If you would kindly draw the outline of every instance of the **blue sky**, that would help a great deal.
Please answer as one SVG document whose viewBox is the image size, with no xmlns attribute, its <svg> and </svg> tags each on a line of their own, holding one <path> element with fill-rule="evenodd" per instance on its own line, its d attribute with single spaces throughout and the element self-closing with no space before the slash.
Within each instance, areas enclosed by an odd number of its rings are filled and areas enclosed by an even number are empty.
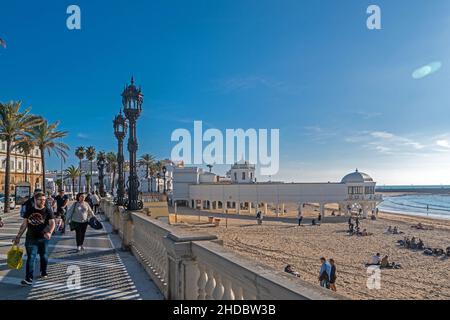
<svg viewBox="0 0 450 320">
<path fill-rule="evenodd" d="M 8 44 L 6 49 L 0 48 L 0 101 L 19 100 L 51 121 L 60 120 L 62 129 L 71 131 L 65 142 L 74 150 L 79 145 L 93 145 L 99 150 L 115 150 L 111 121 L 120 108 L 122 89 L 132 74 L 145 93 L 144 111 L 138 123 L 139 153 L 151 153 L 160 158 L 168 158 L 174 143 L 169 140 L 172 130 L 179 128 L 193 129 L 193 120 L 202 120 L 205 126 L 224 130 L 228 128 L 280 128 L 280 173 L 271 179 L 291 181 L 335 181 L 356 168 L 371 175 L 381 184 L 450 184 L 450 89 L 450 4 L 449 0 L 379 1 L 348 0 L 280 1 L 122 1 L 48 1 L 4 1 L 0 2 L 0 35 Z M 73 3 L 79 5 L 82 13 L 82 30 L 71 31 L 66 28 L 66 8 Z M 366 9 L 371 4 L 380 5 L 382 15 L 382 30 L 371 31 L 366 28 Z M 419 80 L 412 79 L 413 70 L 435 61 L 443 63 L 440 71 Z M 48 168 L 59 168 L 59 161 L 52 156 Z M 73 155 L 67 164 L 77 162 Z M 222 174 L 226 168 L 218 168 Z"/>
</svg>

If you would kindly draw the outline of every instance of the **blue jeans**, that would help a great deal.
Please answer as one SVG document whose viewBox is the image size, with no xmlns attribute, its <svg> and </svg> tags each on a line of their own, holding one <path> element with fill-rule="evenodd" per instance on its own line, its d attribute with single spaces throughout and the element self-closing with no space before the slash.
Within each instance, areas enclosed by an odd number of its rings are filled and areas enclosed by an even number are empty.
<svg viewBox="0 0 450 320">
<path fill-rule="evenodd" d="M 33 281 L 34 267 L 37 254 L 39 254 L 40 258 L 40 270 L 42 275 L 47 274 L 48 256 L 48 242 L 50 241 L 44 238 L 40 239 L 26 238 L 25 245 L 27 255 L 26 270 L 26 275 L 25 279 L 29 281 Z"/>
<path fill-rule="evenodd" d="M 327 280 L 321 280 L 320 282 L 320 286 L 325 288 L 329 288 L 329 281 Z"/>
</svg>

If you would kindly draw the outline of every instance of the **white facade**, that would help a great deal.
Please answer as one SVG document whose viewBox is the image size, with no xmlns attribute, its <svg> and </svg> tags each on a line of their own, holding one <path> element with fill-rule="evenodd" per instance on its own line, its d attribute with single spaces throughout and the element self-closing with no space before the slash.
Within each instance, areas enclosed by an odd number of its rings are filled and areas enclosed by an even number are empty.
<svg viewBox="0 0 450 320">
<path fill-rule="evenodd" d="M 233 165 L 230 170 L 229 173 L 232 183 L 254 183 L 255 181 L 255 165 L 250 164 L 246 161 L 240 161 Z"/>
<path fill-rule="evenodd" d="M 204 180 L 205 173 L 200 169 L 195 167 L 185 168 L 176 168 L 174 177 L 173 201 L 185 201 L 191 206 L 197 208 L 199 203 L 203 207 L 216 209 L 221 208 L 225 211 L 229 206 L 236 208 L 239 212 L 242 204 L 248 208 L 255 208 L 262 204 L 267 212 L 267 204 L 272 204 L 284 211 L 284 203 L 297 203 L 301 209 L 303 203 L 319 203 L 322 215 L 324 215 L 324 205 L 334 203 L 339 204 L 340 210 L 347 212 L 349 208 L 358 207 L 366 217 L 369 211 L 374 209 L 378 203 L 382 201 L 382 197 L 375 194 L 375 182 L 366 174 L 356 171 L 346 176 L 338 183 L 256 183 L 249 174 L 253 170 L 247 163 L 245 168 L 236 164 L 231 171 L 231 182 L 213 182 Z M 233 179 L 236 172 L 238 179 Z M 239 179 L 239 173 L 241 173 L 241 179 Z M 246 177 L 242 175 L 245 171 Z M 208 172 L 208 176 L 213 175 Z"/>
</svg>

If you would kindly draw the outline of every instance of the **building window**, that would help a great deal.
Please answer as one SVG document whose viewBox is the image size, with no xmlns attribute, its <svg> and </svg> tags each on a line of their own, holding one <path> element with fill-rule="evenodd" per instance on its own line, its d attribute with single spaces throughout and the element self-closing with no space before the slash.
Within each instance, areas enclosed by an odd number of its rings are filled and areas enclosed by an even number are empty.
<svg viewBox="0 0 450 320">
<path fill-rule="evenodd" d="M 245 172 L 242 172 L 242 180 L 243 180 L 247 179 L 245 177 Z"/>
<path fill-rule="evenodd" d="M 37 156 L 39 156 L 39 149 L 36 149 L 35 154 Z"/>
<path fill-rule="evenodd" d="M 1 146 L 1 150 L 4 151 L 6 151 L 6 142 L 3 142 Z"/>
<path fill-rule="evenodd" d="M 348 187 L 348 194 L 353 195 L 358 195 L 363 194 L 363 187 L 357 186 L 353 186 L 355 187 Z"/>
<path fill-rule="evenodd" d="M 237 173 L 235 171 L 234 175 L 234 179 L 237 180 Z"/>
<path fill-rule="evenodd" d="M 19 162 L 18 165 L 18 169 L 21 170 L 22 170 L 22 162 Z"/>
<path fill-rule="evenodd" d="M 374 194 L 375 192 L 374 188 L 375 189 L 373 186 L 369 186 L 371 187 L 365 187 L 365 194 Z"/>
<path fill-rule="evenodd" d="M 253 173 L 251 171 L 250 176 L 251 181 L 253 178 Z"/>
<path fill-rule="evenodd" d="M 11 170 L 15 170 L 15 164 L 13 160 L 11 160 L 11 165 L 10 163 L 11 167 Z"/>
</svg>

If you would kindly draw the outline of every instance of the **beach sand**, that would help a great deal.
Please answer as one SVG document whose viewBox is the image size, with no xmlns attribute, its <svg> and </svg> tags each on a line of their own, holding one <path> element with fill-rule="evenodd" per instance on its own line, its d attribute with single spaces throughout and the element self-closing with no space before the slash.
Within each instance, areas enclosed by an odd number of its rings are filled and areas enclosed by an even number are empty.
<svg viewBox="0 0 450 320">
<path fill-rule="evenodd" d="M 199 230 L 216 235 L 224 242 L 224 246 L 250 259 L 259 261 L 276 270 L 283 270 L 287 264 L 291 264 L 294 270 L 299 272 L 304 280 L 318 285 L 317 277 L 320 266 L 319 257 L 334 258 L 337 266 L 337 280 L 336 284 L 338 292 L 352 299 L 450 299 L 450 258 L 446 258 L 423 255 L 422 251 L 414 251 L 396 246 L 396 242 L 405 236 L 421 238 L 426 246 L 442 248 L 450 247 L 450 221 L 384 213 L 380 213 L 377 221 L 363 220 L 361 225 L 374 235 L 365 237 L 349 236 L 346 232 L 348 223 L 325 223 L 320 226 L 309 226 L 299 227 L 292 224 L 265 221 L 262 225 L 257 225 L 255 221 L 247 220 L 228 219 L 228 228 L 226 228 L 223 219 L 220 226 L 215 228 L 200 228 L 193 226 L 191 230 Z M 366 284 L 368 279 L 365 264 L 377 252 L 389 256 L 389 260 L 401 264 L 403 269 L 381 270 L 381 289 L 368 289 Z M 411 225 L 419 222 L 434 226 L 434 230 L 426 231 L 412 229 Z M 404 231 L 405 235 L 389 235 L 383 233 L 389 225 L 398 227 L 400 231 Z M 198 216 L 178 216 L 178 221 L 194 224 L 198 222 Z M 306 216 L 315 216 L 314 207 L 308 207 Z M 202 222 L 206 222 L 207 218 L 202 216 Z M 287 215 L 296 215 L 293 211 Z"/>
</svg>

